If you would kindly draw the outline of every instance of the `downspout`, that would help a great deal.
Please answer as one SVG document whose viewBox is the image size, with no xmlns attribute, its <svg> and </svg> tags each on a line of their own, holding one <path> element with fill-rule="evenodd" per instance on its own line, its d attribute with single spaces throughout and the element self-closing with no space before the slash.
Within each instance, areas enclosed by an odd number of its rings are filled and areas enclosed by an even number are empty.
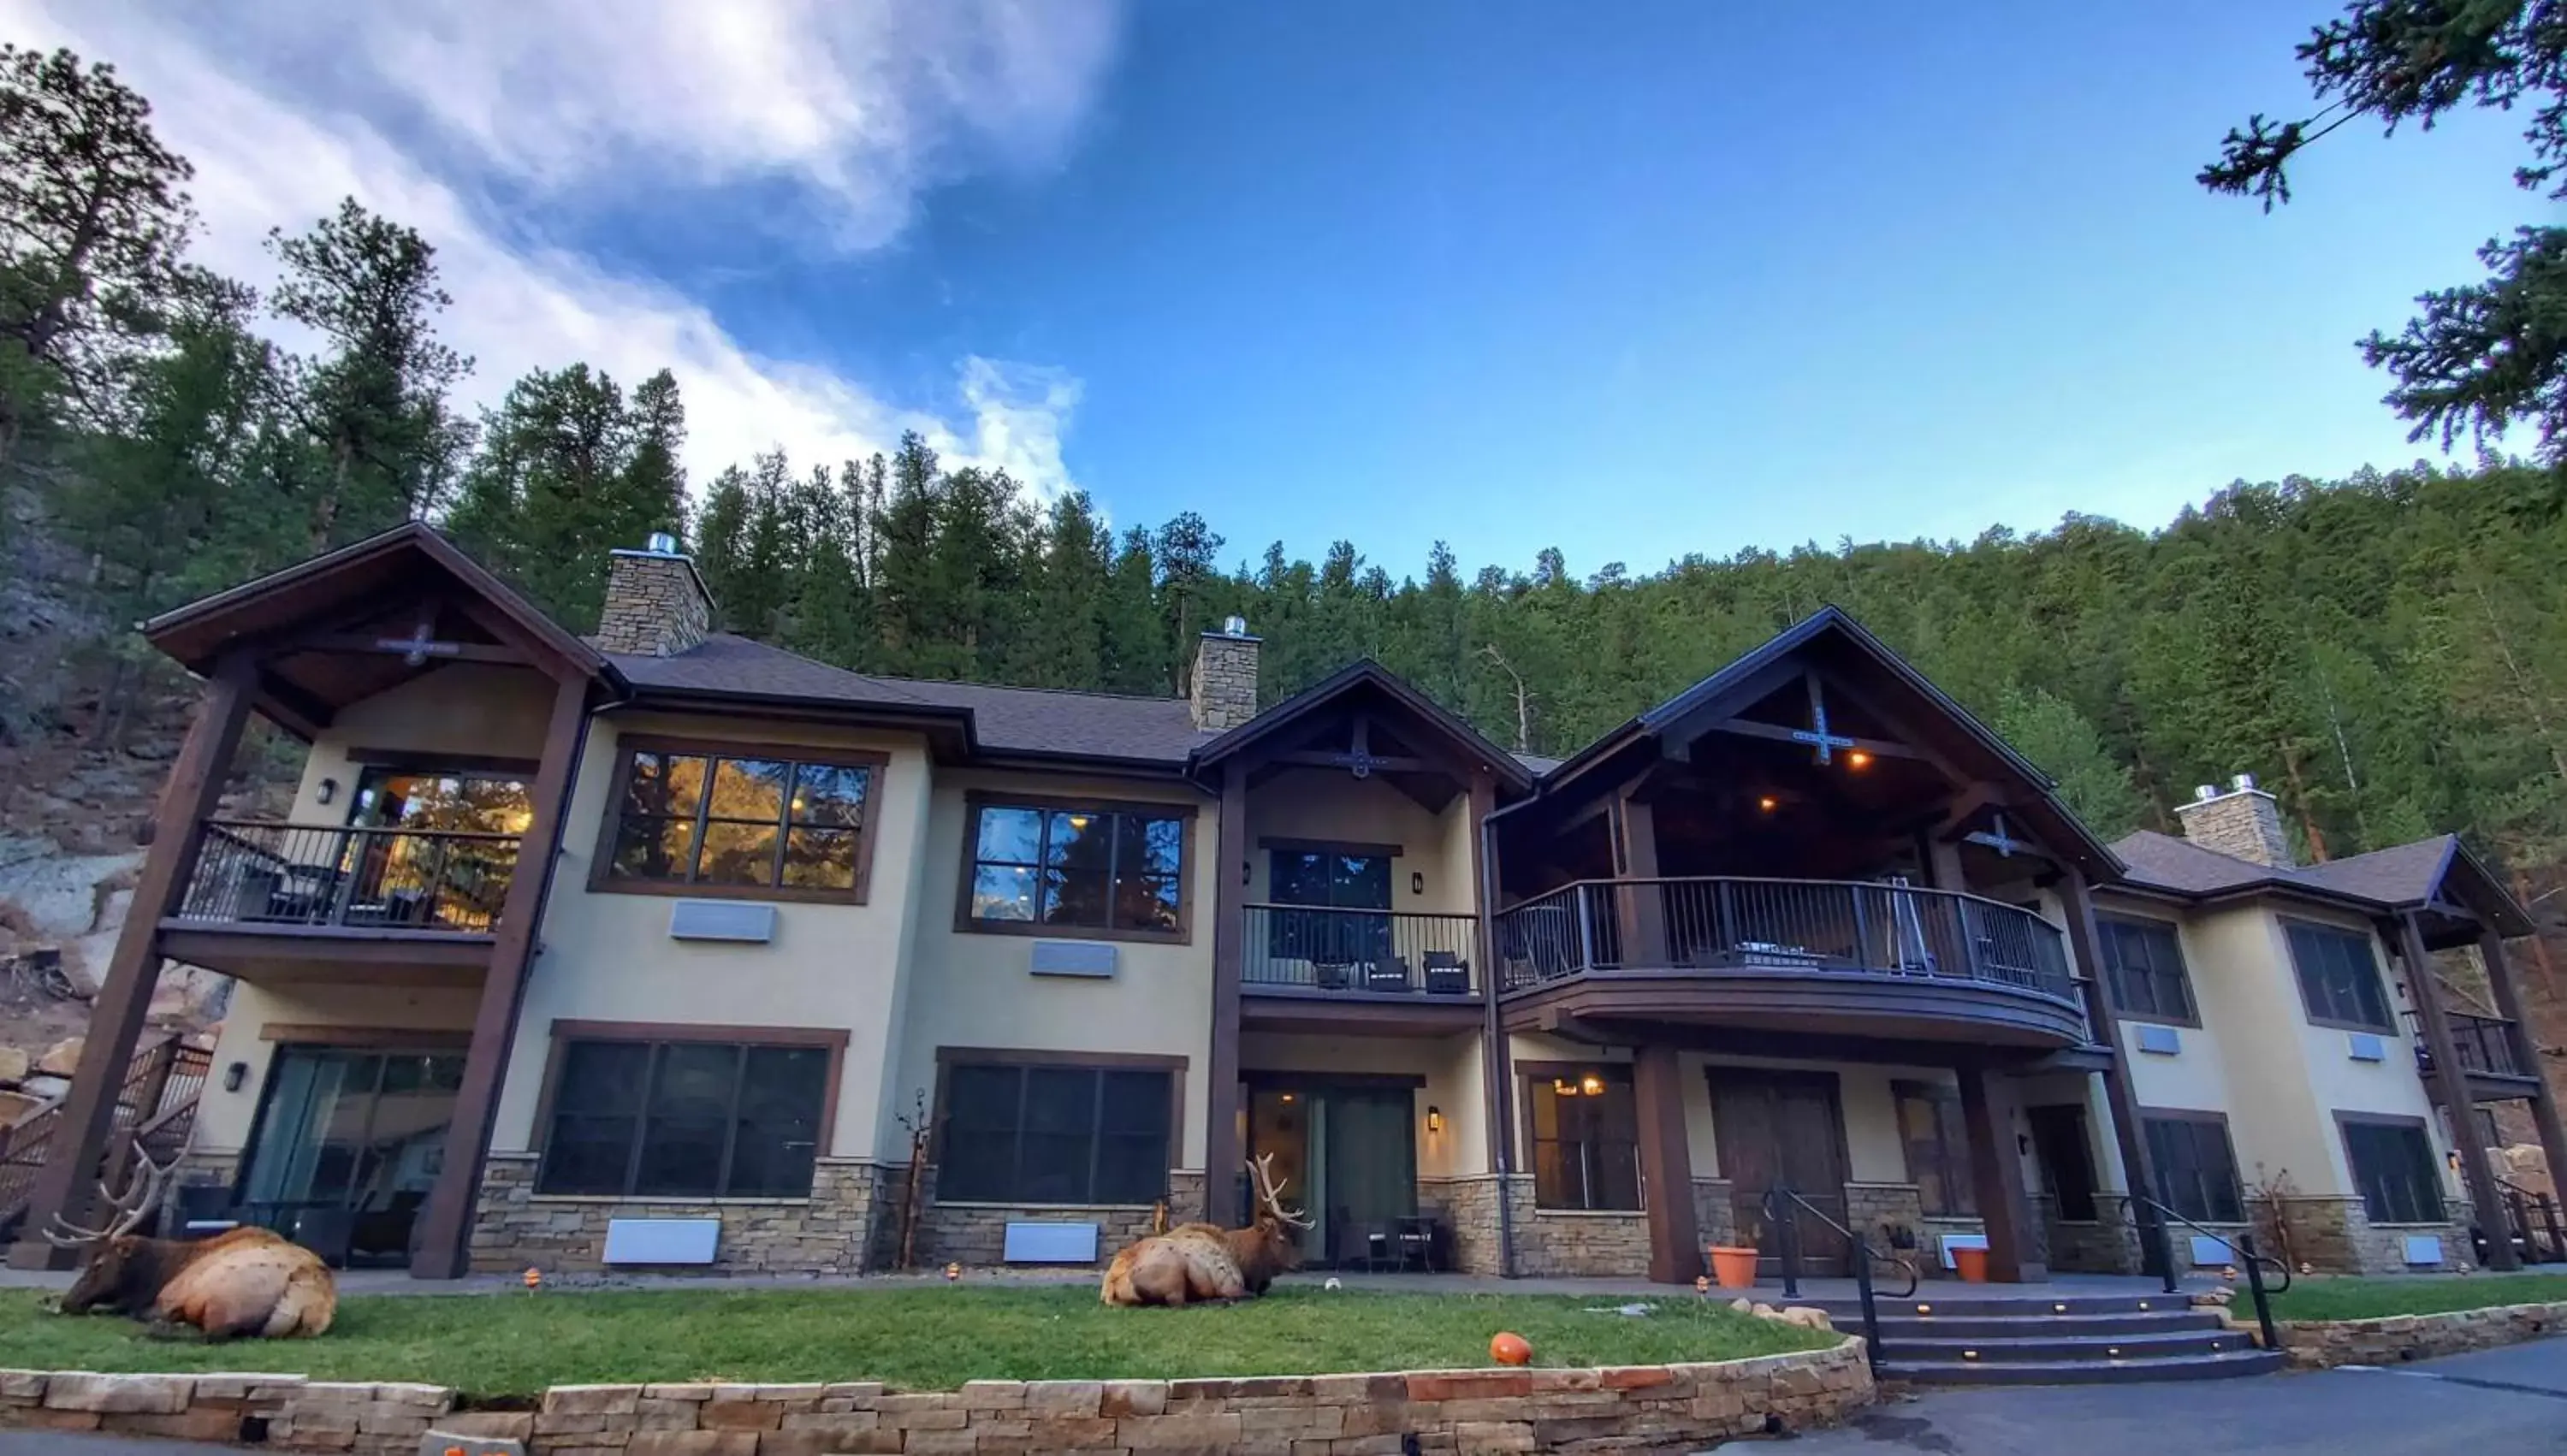
<svg viewBox="0 0 2567 1456">
<path fill-rule="evenodd" d="M 1510 1188 L 1512 1168 L 1511 1059 L 1506 1056 L 1500 1006 L 1501 979 L 1495 925 L 1497 899 L 1495 813 L 1481 818 L 1477 872 L 1486 984 L 1483 1055 L 1493 1063 L 1488 1076 L 1496 1094 L 1494 1100 L 1495 1125 L 1488 1129 L 1497 1177 L 1496 1199 L 1500 1242 L 1500 1278 L 1515 1278 Z"/>
</svg>

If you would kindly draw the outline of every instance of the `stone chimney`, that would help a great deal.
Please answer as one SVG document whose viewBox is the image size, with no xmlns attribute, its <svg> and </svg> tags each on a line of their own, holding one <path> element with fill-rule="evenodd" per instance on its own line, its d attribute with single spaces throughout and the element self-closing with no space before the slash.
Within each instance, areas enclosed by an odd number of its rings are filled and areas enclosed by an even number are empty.
<svg viewBox="0 0 2567 1456">
<path fill-rule="evenodd" d="M 1258 713 L 1258 682 L 1261 639 L 1249 635 L 1244 617 L 1230 616 L 1219 631 L 1202 634 L 1192 676 L 1190 705 L 1192 719 L 1197 728 L 1215 732 L 1226 731 L 1249 722 Z"/>
<path fill-rule="evenodd" d="M 683 654 L 703 642 L 711 630 L 713 602 L 691 558 L 680 552 L 674 536 L 655 532 L 645 548 L 612 550 L 602 613 L 594 644 L 605 653 L 667 657 Z"/>
<path fill-rule="evenodd" d="M 2270 867 L 2294 868 L 2296 859 L 2285 836 L 2275 796 L 2258 788 L 2252 774 L 2238 774 L 2225 791 L 2207 783 L 2196 788 L 2194 800 L 2176 809 L 2186 839 L 2197 846 Z"/>
</svg>

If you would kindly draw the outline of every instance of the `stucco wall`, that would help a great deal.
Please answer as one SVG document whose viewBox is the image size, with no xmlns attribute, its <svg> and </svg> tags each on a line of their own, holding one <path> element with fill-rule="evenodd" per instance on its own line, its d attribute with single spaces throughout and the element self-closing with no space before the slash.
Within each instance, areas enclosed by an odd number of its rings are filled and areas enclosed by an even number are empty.
<svg viewBox="0 0 2567 1456">
<path fill-rule="evenodd" d="M 534 1125 L 554 1019 L 845 1028 L 850 1032 L 829 1155 L 866 1157 L 875 1151 L 894 1032 L 900 969 L 908 959 L 930 795 L 928 756 L 919 738 L 773 722 L 727 722 L 659 715 L 602 718 L 591 727 L 540 938 L 542 947 L 529 976 L 491 1146 L 501 1152 L 534 1150 L 542 1133 Z M 667 935 L 674 900 L 664 895 L 591 892 L 588 885 L 618 758 L 617 740 L 628 732 L 878 750 L 891 755 L 869 806 L 873 846 L 867 905 L 780 903 L 774 940 L 762 946 L 678 942 Z"/>
<path fill-rule="evenodd" d="M 305 986 L 267 990 L 245 984 L 235 987 L 230 1008 L 219 1033 L 194 1122 L 191 1151 L 200 1154 L 234 1154 L 246 1149 L 260 1094 L 278 1043 L 267 1034 L 270 1025 L 321 1025 L 468 1032 L 477 1003 L 476 990 L 376 988 L 359 985 Z M 248 1068 L 237 1090 L 226 1091 L 223 1085 L 226 1069 L 236 1061 Z"/>
<path fill-rule="evenodd" d="M 1414 1095 L 1412 1112 L 1419 1178 L 1445 1178 L 1486 1174 L 1485 1108 L 1481 1085 L 1478 1032 L 1439 1038 L 1375 1036 L 1333 1036 L 1248 1032 L 1241 1037 L 1241 1063 L 1244 1073 L 1286 1072 L 1416 1075 L 1427 1079 Z M 1446 1127 L 1440 1135 L 1427 1129 L 1426 1110 L 1431 1106 L 1442 1110 Z"/>
<path fill-rule="evenodd" d="M 1457 795 L 1441 814 L 1433 813 L 1380 777 L 1358 779 L 1342 769 L 1290 768 L 1258 785 L 1250 794 L 1248 836 L 1253 869 L 1246 896 L 1252 902 L 1267 902 L 1271 895 L 1271 854 L 1263 841 L 1272 838 L 1396 844 L 1400 852 L 1392 862 L 1392 910 L 1419 913 L 1470 913 L 1475 907 L 1468 847 L 1468 795 Z M 1412 873 L 1424 875 L 1424 893 L 1412 891 Z"/>
<path fill-rule="evenodd" d="M 2401 1012 L 2415 1004 L 2375 933 L 2359 918 L 2293 909 L 2291 918 L 2350 929 L 2370 938 L 2373 959 L 2398 1029 L 2381 1035 L 2387 1054 L 2379 1061 L 2356 1060 L 2349 1054 L 2350 1033 L 2343 1029 L 2308 1024 L 2304 1015 L 2294 1023 L 2302 1051 L 2306 1078 L 2324 1121 L 2323 1132 L 2334 1183 L 2318 1191 L 2352 1193 L 2358 1191 L 2333 1112 L 2352 1111 L 2424 1119 L 2439 1165 L 2447 1144 L 2417 1066 L 2414 1034 Z M 2292 976 L 2285 925 L 2278 916 L 2272 922 L 2278 965 L 2285 976 Z M 2446 1200 L 2465 1196 L 2443 1163 L 2443 1193 Z M 2300 1005 L 2293 978 L 2292 1003 Z"/>
<path fill-rule="evenodd" d="M 909 1105 L 916 1089 L 933 1093 L 939 1045 L 1159 1054 L 1186 1057 L 1185 1117 L 1176 1166 L 1200 1171 L 1205 1154 L 1213 943 L 1216 912 L 1217 805 L 1186 785 L 1126 780 L 1085 780 L 974 770 L 943 774 L 935 786 L 913 914 L 916 921 L 914 967 L 898 1039 L 897 1078 L 889 1085 L 876 1148 L 885 1159 L 907 1160 L 906 1137 L 887 1114 Z M 1196 808 L 1187 852 L 1193 933 L 1187 945 L 1115 941 L 1117 970 L 1111 979 L 1036 977 L 1029 973 L 1034 937 L 957 931 L 955 921 L 967 829 L 966 793 L 974 789 L 1020 792 L 1037 796 L 1163 802 Z"/>
<path fill-rule="evenodd" d="M 357 749 L 534 759 L 540 756 L 553 694 L 551 681 L 531 671 L 459 662 L 445 666 L 344 709 L 309 750 L 291 817 L 298 824 L 336 824 L 346 821 L 362 768 L 348 756 Z M 327 778 L 338 785 L 331 804 L 319 803 L 319 785 Z"/>
</svg>

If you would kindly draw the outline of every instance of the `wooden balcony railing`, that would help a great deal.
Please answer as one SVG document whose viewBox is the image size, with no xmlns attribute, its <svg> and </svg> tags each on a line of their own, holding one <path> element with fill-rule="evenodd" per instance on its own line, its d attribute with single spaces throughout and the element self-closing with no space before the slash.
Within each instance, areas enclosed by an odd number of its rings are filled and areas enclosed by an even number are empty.
<svg viewBox="0 0 2567 1456">
<path fill-rule="evenodd" d="M 2456 1011 L 2445 1012 L 2454 1044 L 2454 1053 L 2464 1073 L 2525 1078 L 2538 1075 L 2520 1065 L 2510 1033 L 2510 1023 L 2502 1019 Z M 2434 1068 L 2428 1042 L 2418 1027 L 2414 1042 L 2420 1071 L 2430 1075 Z M 2402 1014 L 2413 1028 L 2419 1026 L 2415 1012 Z"/>
<path fill-rule="evenodd" d="M 1889 884 L 1738 878 L 1578 881 L 1513 907 L 1497 917 L 1503 992 L 1516 992 L 1591 972 L 1742 969 L 1947 978 L 2010 987 L 2080 1005 L 2062 930 L 2027 910 L 1965 894 Z"/>
<path fill-rule="evenodd" d="M 520 835 L 482 832 L 226 820 L 210 820 L 177 919 L 249 927 L 325 927 L 420 930 L 484 936 L 493 930 L 518 858 Z"/>
<path fill-rule="evenodd" d="M 1431 914 L 1267 904 L 1244 906 L 1243 990 L 1322 994 L 1469 997 L 1485 990 L 1474 964 L 1475 917 L 1467 914 Z"/>
</svg>

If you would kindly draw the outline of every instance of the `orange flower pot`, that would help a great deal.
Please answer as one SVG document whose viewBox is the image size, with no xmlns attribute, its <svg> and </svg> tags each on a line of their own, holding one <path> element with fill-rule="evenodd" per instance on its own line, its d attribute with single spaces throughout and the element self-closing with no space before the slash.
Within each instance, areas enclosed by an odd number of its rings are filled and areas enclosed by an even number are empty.
<svg viewBox="0 0 2567 1456">
<path fill-rule="evenodd" d="M 1755 1285 L 1760 1251 L 1749 1247 L 1709 1246 L 1707 1251 L 1717 1285 L 1725 1289 L 1747 1289 Z"/>
<path fill-rule="evenodd" d="M 1976 1284 L 1986 1284 L 1989 1278 L 1988 1253 L 1985 1249 L 1973 1248 L 1956 1248 L 1951 1251 L 1958 1276 L 1964 1282 Z"/>
</svg>

